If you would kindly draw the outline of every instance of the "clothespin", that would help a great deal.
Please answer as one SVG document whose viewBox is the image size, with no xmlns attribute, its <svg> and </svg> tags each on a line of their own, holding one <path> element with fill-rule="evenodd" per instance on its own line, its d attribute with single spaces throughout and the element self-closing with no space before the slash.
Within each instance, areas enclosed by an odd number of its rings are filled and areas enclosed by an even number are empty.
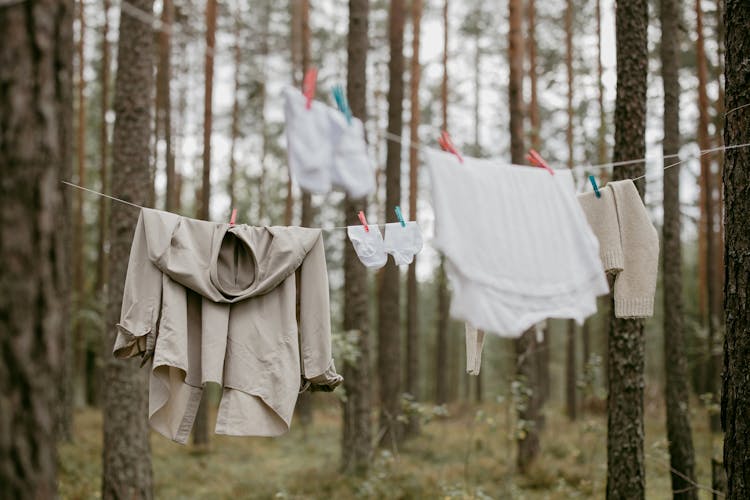
<svg viewBox="0 0 750 500">
<path fill-rule="evenodd" d="M 339 110 L 345 115 L 348 124 L 351 124 L 352 117 L 352 113 L 347 100 L 345 94 L 341 85 L 335 85 L 332 89 L 332 93 L 335 101 Z"/>
<path fill-rule="evenodd" d="M 463 163 L 463 159 L 462 157 L 454 145 L 448 132 L 444 129 L 438 139 L 438 142 L 442 149 L 455 155 L 456 155 L 460 162 Z"/>
<path fill-rule="evenodd" d="M 235 208 L 233 209 L 232 210 L 229 225 L 232 226 L 236 225 L 235 224 L 237 212 L 237 209 Z"/>
<path fill-rule="evenodd" d="M 314 96 L 316 87 L 317 75 L 317 68 L 311 66 L 306 73 L 303 80 L 303 93 L 306 98 L 306 109 L 310 109 L 312 104 L 312 100 Z"/>
<path fill-rule="evenodd" d="M 395 208 L 395 212 L 398 219 L 402 227 L 406 227 L 406 224 L 403 218 L 400 206 L 396 206 Z"/>
<path fill-rule="evenodd" d="M 369 232 L 369 228 L 365 215 L 363 211 L 359 211 L 358 214 L 359 219 L 362 224 L 363 225 L 366 232 Z"/>
<path fill-rule="evenodd" d="M 554 175 L 554 171 L 547 164 L 539 154 L 534 149 L 530 149 L 526 157 L 529 162 L 533 165 L 538 167 L 543 168 L 548 171 L 552 175 Z"/>
<path fill-rule="evenodd" d="M 593 187 L 595 194 L 597 198 L 601 198 L 601 194 L 598 187 L 594 176 L 593 175 L 589 175 L 589 179 Z"/>
</svg>

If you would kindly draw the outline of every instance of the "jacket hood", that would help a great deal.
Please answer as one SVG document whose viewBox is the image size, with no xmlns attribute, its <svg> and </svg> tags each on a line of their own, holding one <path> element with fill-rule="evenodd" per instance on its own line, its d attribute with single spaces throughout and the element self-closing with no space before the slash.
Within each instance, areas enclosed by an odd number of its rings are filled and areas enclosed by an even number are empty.
<svg viewBox="0 0 750 500">
<path fill-rule="evenodd" d="M 269 292 L 296 271 L 322 234 L 320 229 L 296 227 L 260 227 L 203 221 L 153 209 L 143 209 L 142 214 L 149 258 L 162 272 L 178 283 L 215 302 L 232 303 Z"/>
</svg>

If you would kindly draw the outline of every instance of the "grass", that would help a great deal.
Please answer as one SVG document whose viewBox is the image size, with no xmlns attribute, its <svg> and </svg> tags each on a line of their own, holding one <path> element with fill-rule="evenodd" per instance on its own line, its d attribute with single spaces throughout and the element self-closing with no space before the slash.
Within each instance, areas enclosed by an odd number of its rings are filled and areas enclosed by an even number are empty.
<svg viewBox="0 0 750 500">
<path fill-rule="evenodd" d="M 585 414 L 576 422 L 569 422 L 557 407 L 547 408 L 547 424 L 541 439 L 541 453 L 529 473 L 523 477 L 514 470 L 515 444 L 512 440 L 508 404 L 458 405 L 450 408 L 449 416 L 433 420 L 424 425 L 420 436 L 407 442 L 402 449 L 380 451 L 374 456 L 370 473 L 364 479 L 338 473 L 340 446 L 340 410 L 335 398 L 325 395 L 318 398 L 314 424 L 306 428 L 293 424 L 291 432 L 280 438 L 241 438 L 212 435 L 209 452 L 197 452 L 189 446 L 178 445 L 156 434 L 152 438 L 155 498 L 227 499 L 248 498 L 314 499 L 389 498 L 502 498 L 537 499 L 603 498 L 606 484 L 606 415 Z M 60 444 L 60 494 L 64 499 L 86 499 L 100 497 L 101 457 L 101 413 L 91 408 L 75 413 L 75 442 Z M 663 408 L 655 395 L 645 407 L 647 498 L 671 498 Z M 698 481 L 702 485 L 710 486 L 710 460 L 712 447 L 720 454 L 720 439 L 709 434 L 704 410 L 695 402 L 692 407 Z M 702 491 L 699 498 L 711 498 L 707 491 Z"/>
</svg>

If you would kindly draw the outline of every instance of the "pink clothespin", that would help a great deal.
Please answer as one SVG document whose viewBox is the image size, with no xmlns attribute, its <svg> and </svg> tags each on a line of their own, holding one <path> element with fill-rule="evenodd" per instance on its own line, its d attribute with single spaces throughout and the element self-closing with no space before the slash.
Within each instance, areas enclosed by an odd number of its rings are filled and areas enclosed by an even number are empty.
<svg viewBox="0 0 750 500">
<path fill-rule="evenodd" d="M 312 100 L 314 96 L 316 88 L 317 72 L 318 72 L 316 67 L 310 67 L 306 73 L 303 80 L 303 93 L 306 98 L 306 109 L 310 109 L 312 104 Z"/>
<path fill-rule="evenodd" d="M 235 224 L 237 212 L 237 209 L 235 208 L 233 209 L 232 210 L 229 225 L 232 226 L 236 225 Z"/>
<path fill-rule="evenodd" d="M 460 162 L 463 163 L 463 159 L 462 157 L 454 145 L 448 132 L 444 130 L 438 139 L 438 142 L 442 149 L 455 155 L 456 155 Z"/>
<path fill-rule="evenodd" d="M 529 162 L 536 167 L 543 168 L 548 171 L 552 175 L 554 175 L 554 170 L 550 168 L 536 150 L 530 149 L 526 157 Z"/>
<path fill-rule="evenodd" d="M 369 228 L 365 215 L 363 211 L 359 211 L 358 214 L 359 219 L 362 224 L 363 225 L 366 232 L 369 232 Z"/>
</svg>

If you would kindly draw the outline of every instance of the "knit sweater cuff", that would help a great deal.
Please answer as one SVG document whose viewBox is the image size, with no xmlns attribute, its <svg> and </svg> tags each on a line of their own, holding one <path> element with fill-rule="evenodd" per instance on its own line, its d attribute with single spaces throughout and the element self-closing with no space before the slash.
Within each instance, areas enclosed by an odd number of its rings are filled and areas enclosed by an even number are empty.
<svg viewBox="0 0 750 500">
<path fill-rule="evenodd" d="M 610 250 L 605 252 L 601 255 L 602 259 L 602 263 L 604 267 L 605 271 L 612 272 L 616 273 L 622 271 L 624 267 L 624 256 L 620 248 L 615 250 Z"/>
<path fill-rule="evenodd" d="M 615 298 L 615 316 L 618 318 L 644 318 L 653 316 L 654 302 L 654 297 L 642 297 L 640 298 L 633 298 L 627 299 L 619 298 Z"/>
</svg>

